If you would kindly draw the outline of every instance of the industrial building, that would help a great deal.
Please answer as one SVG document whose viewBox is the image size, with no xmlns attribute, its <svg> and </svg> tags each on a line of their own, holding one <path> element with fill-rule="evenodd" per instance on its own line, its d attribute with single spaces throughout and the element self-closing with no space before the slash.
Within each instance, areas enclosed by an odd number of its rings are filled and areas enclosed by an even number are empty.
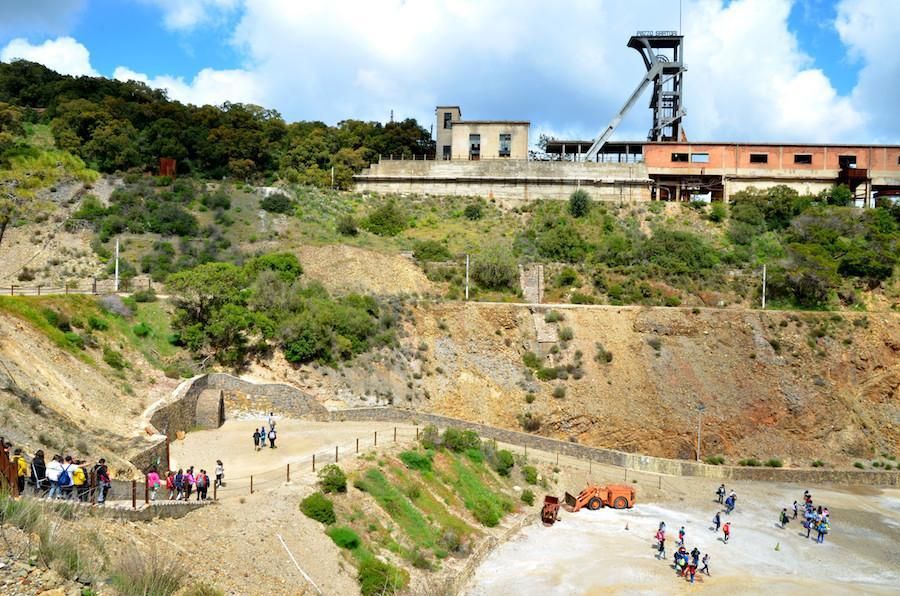
<svg viewBox="0 0 900 596">
<path fill-rule="evenodd" d="M 873 206 L 878 197 L 900 197 L 900 145 L 844 145 L 793 143 L 688 142 L 682 123 L 687 112 L 682 104 L 683 76 L 683 37 L 672 31 L 642 31 L 631 37 L 627 44 L 641 55 L 646 71 L 627 101 L 602 132 L 593 140 L 552 139 L 545 145 L 541 159 L 528 159 L 528 121 L 463 120 L 460 106 L 437 106 L 435 113 L 435 155 L 411 160 L 381 160 L 354 178 L 359 191 L 486 196 L 510 203 L 541 198 L 566 199 L 576 187 L 586 190 L 594 199 L 630 202 L 649 200 L 729 200 L 734 193 L 752 187 L 763 189 L 783 184 L 803 194 L 814 194 L 838 184 L 847 184 L 859 206 Z M 651 85 L 652 124 L 646 141 L 610 141 L 614 130 L 644 92 Z"/>
</svg>

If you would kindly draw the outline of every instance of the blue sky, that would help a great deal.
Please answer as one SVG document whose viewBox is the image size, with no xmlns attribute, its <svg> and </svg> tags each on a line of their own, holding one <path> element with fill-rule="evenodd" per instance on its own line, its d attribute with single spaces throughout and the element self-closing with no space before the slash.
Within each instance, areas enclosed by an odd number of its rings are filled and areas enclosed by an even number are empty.
<svg viewBox="0 0 900 596">
<path fill-rule="evenodd" d="M 641 78 L 643 68 L 638 55 L 624 45 L 637 29 L 677 29 L 680 8 L 674 0 L 440 0 L 331 0 L 93 0 L 0 0 L 0 60 L 22 57 L 41 62 L 61 72 L 133 78 L 168 90 L 170 97 L 189 103 L 252 102 L 275 108 L 289 120 L 318 119 L 333 123 L 345 118 L 386 120 L 392 109 L 397 117 L 413 116 L 430 126 L 435 104 L 460 104 L 465 118 L 530 119 L 534 140 L 541 133 L 590 138 L 603 128 Z M 686 128 L 689 138 L 729 140 L 899 142 L 900 118 L 894 105 L 900 92 L 900 60 L 893 48 L 900 29 L 900 2 L 873 0 L 683 0 L 683 20 L 688 70 L 685 84 Z M 650 120 L 645 97 L 620 126 L 617 138 L 643 138 Z"/>
</svg>

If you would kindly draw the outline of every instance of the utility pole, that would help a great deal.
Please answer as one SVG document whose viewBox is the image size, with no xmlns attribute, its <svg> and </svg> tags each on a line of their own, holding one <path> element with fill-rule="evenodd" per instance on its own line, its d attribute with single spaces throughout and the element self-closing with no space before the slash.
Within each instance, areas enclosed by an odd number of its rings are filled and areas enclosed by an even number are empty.
<svg viewBox="0 0 900 596">
<path fill-rule="evenodd" d="M 466 254 L 466 262 L 465 285 L 465 300 L 468 301 L 469 297 L 469 267 L 470 261 L 469 256 L 470 255 Z"/>
<path fill-rule="evenodd" d="M 335 187 L 335 170 L 333 165 L 331 168 L 331 185 L 332 191 Z"/>
<path fill-rule="evenodd" d="M 765 310 L 766 306 L 766 264 L 763 264 L 762 277 L 762 309 Z"/>
<path fill-rule="evenodd" d="M 114 288 L 115 292 L 119 292 L 119 240 L 117 237 L 116 241 L 115 256 L 115 277 Z"/>
<path fill-rule="evenodd" d="M 697 443 L 697 462 L 701 461 L 700 453 L 701 437 L 701 429 L 702 413 L 705 408 L 704 404 L 699 403 L 697 407 L 698 415 Z"/>
</svg>

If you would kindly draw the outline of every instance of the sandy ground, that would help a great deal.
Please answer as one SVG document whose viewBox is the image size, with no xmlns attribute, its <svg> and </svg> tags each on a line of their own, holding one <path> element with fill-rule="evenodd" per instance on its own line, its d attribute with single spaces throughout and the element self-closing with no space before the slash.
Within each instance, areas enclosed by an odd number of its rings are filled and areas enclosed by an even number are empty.
<svg viewBox="0 0 900 596">
<path fill-rule="evenodd" d="M 732 523 L 732 535 L 727 545 L 711 529 L 711 520 L 718 506 L 712 499 L 716 484 L 705 480 L 666 479 L 680 487 L 656 502 L 638 503 L 632 511 L 603 510 L 561 514 L 561 521 L 549 529 L 537 523 L 528 526 L 514 539 L 495 550 L 475 572 L 467 592 L 470 596 L 506 593 L 551 595 L 627 593 L 651 594 L 701 590 L 713 593 L 746 594 L 765 592 L 772 594 L 820 593 L 839 594 L 895 594 L 900 574 L 900 552 L 895 548 L 900 535 L 900 491 L 872 489 L 848 490 L 810 487 L 815 502 L 828 506 L 832 514 L 832 530 L 822 545 L 808 539 L 798 520 L 781 529 L 776 522 L 780 509 L 801 498 L 804 487 L 763 483 L 733 485 L 738 495 L 738 507 L 731 516 L 721 516 Z M 697 577 L 694 587 L 675 575 L 672 559 L 674 540 L 681 525 L 686 529 L 686 546 L 710 553 L 711 577 Z M 654 534 L 661 520 L 667 521 L 667 560 L 656 560 Z"/>
</svg>

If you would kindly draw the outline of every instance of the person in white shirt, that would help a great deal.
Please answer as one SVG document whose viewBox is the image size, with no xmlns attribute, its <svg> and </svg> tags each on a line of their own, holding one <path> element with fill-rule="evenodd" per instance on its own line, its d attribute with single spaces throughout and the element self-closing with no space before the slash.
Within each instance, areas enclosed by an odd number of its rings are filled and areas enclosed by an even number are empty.
<svg viewBox="0 0 900 596">
<path fill-rule="evenodd" d="M 62 470 L 61 457 L 58 455 L 54 455 L 51 462 L 47 466 L 46 470 L 47 478 L 50 483 L 50 489 L 47 498 L 51 500 L 62 496 L 62 491 L 58 483 L 59 476 Z"/>
</svg>

